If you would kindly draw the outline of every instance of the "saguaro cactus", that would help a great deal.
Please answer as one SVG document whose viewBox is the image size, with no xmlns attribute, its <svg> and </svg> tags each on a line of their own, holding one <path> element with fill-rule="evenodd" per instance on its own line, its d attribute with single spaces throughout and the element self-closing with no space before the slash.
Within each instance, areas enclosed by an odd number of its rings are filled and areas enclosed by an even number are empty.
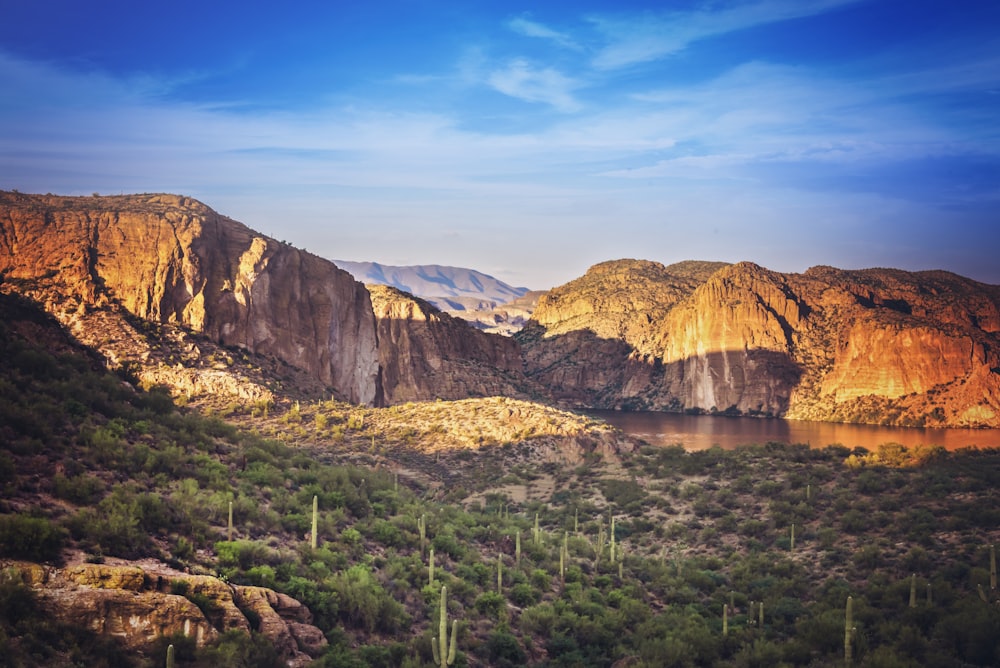
<svg viewBox="0 0 1000 668">
<path fill-rule="evenodd" d="M 426 538 L 426 526 L 425 517 L 423 513 L 417 520 L 417 524 L 420 541 L 420 546 L 421 556 L 423 553 L 425 548 Z"/>
<path fill-rule="evenodd" d="M 795 547 L 795 525 L 796 524 L 792 523 L 790 529 L 790 551 L 794 551 Z"/>
<path fill-rule="evenodd" d="M 844 651 L 845 665 L 849 668 L 852 664 L 853 658 L 852 654 L 853 646 L 852 642 L 855 630 L 853 623 L 853 617 L 852 613 L 853 601 L 852 597 L 848 596 L 846 604 L 845 621 Z"/>
<path fill-rule="evenodd" d="M 228 519 L 227 536 L 227 540 L 231 542 L 233 539 L 234 530 L 233 519 L 233 502 L 229 500 L 228 507 Z"/>
<path fill-rule="evenodd" d="M 723 607 L 723 623 L 722 632 L 723 636 L 728 636 L 728 605 L 724 604 Z"/>
<path fill-rule="evenodd" d="M 990 549 L 990 588 L 994 593 L 997 589 L 997 569 L 996 560 L 995 547 L 992 543 L 989 547 Z"/>
<path fill-rule="evenodd" d="M 450 645 L 448 639 L 447 610 L 447 587 L 442 585 L 440 600 L 440 610 L 439 633 L 438 637 L 432 637 L 432 649 L 434 661 L 440 668 L 446 668 L 454 663 L 456 653 L 457 633 L 457 620 L 453 620 L 451 634 Z"/>
<path fill-rule="evenodd" d="M 917 604 L 916 582 L 916 578 L 915 574 L 911 574 L 910 590 L 909 605 L 910 608 L 916 608 Z"/>
<path fill-rule="evenodd" d="M 429 585 L 434 585 L 434 572 L 435 566 L 434 549 L 432 545 L 429 550 L 428 569 L 428 573 Z"/>
<path fill-rule="evenodd" d="M 166 660 L 165 664 L 166 668 L 175 668 L 175 650 L 173 644 L 169 644 L 167 648 L 166 655 Z"/>
<path fill-rule="evenodd" d="M 519 528 L 515 535 L 515 562 L 519 567 L 521 560 L 521 533 Z"/>
<path fill-rule="evenodd" d="M 314 494 L 312 505 L 312 514 L 311 537 L 310 542 L 311 548 L 316 549 L 317 547 L 318 533 L 318 497 Z"/>
<path fill-rule="evenodd" d="M 503 586 L 503 565 L 502 552 L 499 552 L 497 560 L 497 590 L 498 594 L 502 594 Z"/>
</svg>

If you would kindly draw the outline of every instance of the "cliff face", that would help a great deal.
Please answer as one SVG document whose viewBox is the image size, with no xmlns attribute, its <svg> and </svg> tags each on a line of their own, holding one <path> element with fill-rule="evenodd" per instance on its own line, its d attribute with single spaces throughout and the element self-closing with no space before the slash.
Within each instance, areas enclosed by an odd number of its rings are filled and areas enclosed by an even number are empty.
<svg viewBox="0 0 1000 668">
<path fill-rule="evenodd" d="M 518 344 L 510 338 L 478 331 L 462 321 L 441 312 L 422 301 L 388 286 L 370 284 L 369 290 L 376 319 L 379 345 L 380 393 L 387 404 L 438 398 L 451 400 L 480 396 L 520 396 L 525 384 Z"/>
<path fill-rule="evenodd" d="M 534 320 L 522 336 L 528 375 L 562 399 L 587 405 L 777 415 L 795 418 L 908 425 L 1000 427 L 1000 289 L 944 272 L 911 273 L 894 270 L 843 271 L 821 266 L 800 275 L 780 274 L 746 262 L 717 269 L 713 274 L 675 276 L 669 267 L 656 266 L 637 275 L 635 260 L 600 264 L 579 280 L 557 289 L 539 304 Z"/>
<path fill-rule="evenodd" d="M 204 334 L 221 344 L 276 357 L 313 375 L 350 401 L 370 404 L 376 400 L 377 359 L 374 318 L 365 288 L 327 261 L 258 234 L 190 199 L 167 195 L 77 198 L 0 193 L 0 272 L 6 277 L 75 297 L 83 310 L 114 303 L 147 322 L 177 324 Z"/>
<path fill-rule="evenodd" d="M 0 193 L 0 277 L 41 302 L 84 342 L 100 350 L 115 365 L 130 364 L 144 382 L 167 384 L 186 396 L 223 394 L 242 401 L 270 401 L 275 375 L 300 387 L 310 382 L 330 388 L 341 398 L 354 403 L 379 405 L 419 400 L 522 393 L 525 385 L 517 343 L 484 333 L 396 290 L 375 286 L 368 290 L 330 262 L 257 233 L 191 199 L 168 194 L 113 197 L 59 197 Z M 227 351 L 215 346 L 237 347 L 267 358 L 242 369 Z M 166 326 L 152 344 L 142 323 Z M 291 367 L 259 372 L 269 359 Z M 194 341 L 185 330 L 206 336 Z"/>
<path fill-rule="evenodd" d="M 7 562 L 2 565 L 7 574 L 13 573 L 37 592 L 40 602 L 54 618 L 73 624 L 84 624 L 97 634 L 114 637 L 127 648 L 141 652 L 150 650 L 158 638 L 180 634 L 193 639 L 201 647 L 224 631 L 237 630 L 249 633 L 251 627 L 268 637 L 288 666 L 307 666 L 328 644 L 322 631 L 313 625 L 311 612 L 295 599 L 262 587 L 230 585 L 216 578 L 180 573 L 161 566 L 79 564 L 62 569 L 25 562 Z M 190 599 L 189 595 L 197 595 L 201 601 L 209 601 L 210 617 Z M 254 617 L 252 624 L 247 615 Z"/>
</svg>

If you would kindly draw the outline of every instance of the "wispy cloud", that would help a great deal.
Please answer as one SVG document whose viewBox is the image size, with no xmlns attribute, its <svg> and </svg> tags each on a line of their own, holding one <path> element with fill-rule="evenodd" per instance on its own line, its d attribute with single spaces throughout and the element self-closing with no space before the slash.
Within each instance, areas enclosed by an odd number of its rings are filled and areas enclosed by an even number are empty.
<svg viewBox="0 0 1000 668">
<path fill-rule="evenodd" d="M 580 50 L 582 47 L 569 34 L 557 31 L 530 19 L 525 16 L 521 16 L 510 20 L 507 25 L 513 31 L 526 36 L 549 40 L 562 47 L 573 50 Z"/>
<path fill-rule="evenodd" d="M 757 0 L 750 2 L 739 2 L 722 9 L 708 9 L 686 12 L 652 13 L 613 16 L 599 15 L 592 16 L 588 19 L 607 41 L 593 59 L 593 66 L 601 70 L 611 70 L 639 63 L 652 61 L 678 53 L 695 41 L 757 26 L 819 14 L 846 5 L 855 3 L 860 0 Z"/>
<path fill-rule="evenodd" d="M 530 102 L 544 103 L 564 112 L 578 111 L 582 105 L 574 98 L 573 91 L 581 86 L 579 82 L 550 67 L 537 68 L 524 59 L 515 59 L 502 68 L 492 72 L 488 79 L 489 84 L 498 91 L 506 95 Z"/>
</svg>

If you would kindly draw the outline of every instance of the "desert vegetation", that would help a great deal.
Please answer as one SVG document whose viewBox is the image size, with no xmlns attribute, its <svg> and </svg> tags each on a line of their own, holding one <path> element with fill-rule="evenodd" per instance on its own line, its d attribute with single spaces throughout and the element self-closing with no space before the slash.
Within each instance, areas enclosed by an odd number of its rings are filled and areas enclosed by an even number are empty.
<svg viewBox="0 0 1000 668">
<path fill-rule="evenodd" d="M 269 587 L 304 602 L 329 641 L 316 666 L 843 666 L 988 666 L 1000 663 L 1000 624 L 994 552 L 1000 518 L 994 492 L 1000 475 L 1000 452 L 907 450 L 889 444 L 873 452 L 834 446 L 819 449 L 771 443 L 729 451 L 642 447 L 615 455 L 584 447 L 574 461 L 536 455 L 549 420 L 560 416 L 489 398 L 462 408 L 460 421 L 437 404 L 403 406 L 384 414 L 328 402 L 247 405 L 209 415 L 192 406 L 178 407 L 163 388 L 137 389 L 70 344 L 56 346 L 20 334 L 6 318 L 0 325 L 0 558 L 58 565 L 68 561 L 159 560 L 183 572 L 218 575 L 229 582 Z M 125 653 L 112 640 L 50 615 L 34 590 L 6 568 L 0 581 L 0 653 L 6 665 L 161 666 L 172 643 L 177 666 L 280 666 L 275 650 L 261 633 L 226 631 L 204 648 L 183 636 L 161 638 L 143 654 Z M 454 435 L 475 427 L 468 415 L 520 410 L 524 422 L 456 448 Z M 47 317 L 22 310 L 17 316 L 38 330 L 48 327 Z M 177 589 L 212 617 L 211 602 L 177 584 Z M 438 435 L 443 447 L 424 447 Z"/>
</svg>

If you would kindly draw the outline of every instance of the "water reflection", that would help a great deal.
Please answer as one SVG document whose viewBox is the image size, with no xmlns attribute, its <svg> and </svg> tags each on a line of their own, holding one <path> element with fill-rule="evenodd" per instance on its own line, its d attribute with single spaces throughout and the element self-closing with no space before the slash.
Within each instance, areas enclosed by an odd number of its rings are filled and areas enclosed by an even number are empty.
<svg viewBox="0 0 1000 668">
<path fill-rule="evenodd" d="M 716 445 L 729 449 L 745 444 L 764 443 L 772 441 L 793 444 L 806 444 L 816 448 L 836 443 L 852 447 L 860 446 L 871 449 L 888 442 L 899 443 L 909 447 L 920 445 L 940 445 L 951 451 L 970 446 L 989 447 L 1000 447 L 1000 430 L 940 429 L 903 428 L 786 420 L 711 416 L 653 412 L 587 411 L 612 425 L 653 445 L 681 444 L 688 450 L 704 450 Z"/>
</svg>

